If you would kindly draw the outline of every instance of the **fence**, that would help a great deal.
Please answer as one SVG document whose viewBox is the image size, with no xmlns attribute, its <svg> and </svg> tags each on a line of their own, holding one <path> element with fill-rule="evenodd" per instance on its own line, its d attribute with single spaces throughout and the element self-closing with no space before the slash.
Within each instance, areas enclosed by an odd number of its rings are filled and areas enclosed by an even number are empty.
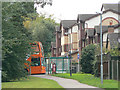
<svg viewBox="0 0 120 90">
<path fill-rule="evenodd" d="M 109 79 L 120 80 L 120 57 L 118 56 L 110 56 L 110 54 L 103 54 L 103 76 L 105 79 Z M 100 76 L 100 72 L 101 68 L 101 66 L 100 68 L 101 64 L 100 59 L 101 61 L 100 56 L 97 56 L 97 61 L 98 59 L 97 63 L 98 67 L 98 76 Z"/>
</svg>

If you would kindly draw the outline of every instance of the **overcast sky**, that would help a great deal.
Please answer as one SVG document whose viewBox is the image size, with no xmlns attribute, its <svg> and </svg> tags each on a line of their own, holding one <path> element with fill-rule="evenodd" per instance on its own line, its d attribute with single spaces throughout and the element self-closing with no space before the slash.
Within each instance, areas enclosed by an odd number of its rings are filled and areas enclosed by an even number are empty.
<svg viewBox="0 0 120 90">
<path fill-rule="evenodd" d="M 38 12 L 40 12 L 48 14 L 53 14 L 57 21 L 58 22 L 61 20 L 75 20 L 77 19 L 77 15 L 80 14 L 92 14 L 96 12 L 99 12 L 101 8 L 103 3 L 117 3 L 120 1 L 118 0 L 53 0 L 53 4 L 51 7 L 50 5 L 46 5 L 43 9 L 41 8 L 38 9 Z"/>
</svg>

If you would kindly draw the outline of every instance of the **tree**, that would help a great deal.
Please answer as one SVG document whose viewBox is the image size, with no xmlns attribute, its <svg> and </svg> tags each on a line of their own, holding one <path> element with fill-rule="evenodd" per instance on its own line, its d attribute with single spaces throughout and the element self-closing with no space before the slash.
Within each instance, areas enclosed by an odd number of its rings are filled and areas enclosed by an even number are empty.
<svg viewBox="0 0 120 90">
<path fill-rule="evenodd" d="M 2 21 L 2 32 L 3 30 L 2 36 L 3 34 L 2 41 L 2 46 L 3 54 L 2 52 L 3 59 L 2 64 L 3 62 L 2 69 L 2 80 L 4 81 L 8 81 L 18 79 L 25 76 L 24 66 L 26 55 L 30 51 L 30 47 L 29 43 L 32 42 L 31 37 L 31 35 L 26 28 L 25 29 L 23 23 L 24 19 L 21 17 L 27 17 L 28 15 L 28 13 L 33 13 L 34 11 L 34 3 L 30 2 L 11 2 L 13 3 L 7 2 L 3 2 L 2 7 L 2 16 L 3 14 Z"/>
<path fill-rule="evenodd" d="M 40 15 L 42 16 L 35 15 L 35 18 L 33 19 L 30 18 L 25 21 L 24 26 L 25 24 L 28 29 L 32 34 L 32 36 L 33 40 L 42 42 L 45 54 L 45 56 L 46 56 L 50 55 L 51 51 L 50 53 L 51 45 L 51 41 L 55 41 L 55 35 L 54 31 L 55 33 L 55 28 L 56 24 L 54 19 L 52 19 L 52 16 L 49 16 L 49 18 L 45 18 L 45 15 Z"/>
<path fill-rule="evenodd" d="M 82 68 L 82 72 L 86 73 L 90 73 L 93 74 L 93 63 L 95 59 L 95 45 L 91 44 L 82 49 L 81 58 L 81 59 L 80 63 Z"/>
</svg>

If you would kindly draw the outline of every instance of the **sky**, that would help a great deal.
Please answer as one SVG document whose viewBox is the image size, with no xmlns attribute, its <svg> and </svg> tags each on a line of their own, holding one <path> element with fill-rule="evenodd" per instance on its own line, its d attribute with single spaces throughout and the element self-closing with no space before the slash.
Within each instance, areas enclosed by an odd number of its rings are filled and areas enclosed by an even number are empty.
<svg viewBox="0 0 120 90">
<path fill-rule="evenodd" d="M 77 15 L 80 14 L 93 14 L 97 12 L 100 12 L 100 10 L 102 6 L 103 3 L 117 3 L 120 1 L 118 0 L 53 0 L 53 2 L 52 6 L 48 5 L 47 5 L 43 8 L 38 8 L 37 12 L 40 13 L 50 15 L 54 15 L 53 17 L 55 18 L 56 22 L 58 22 L 59 24 L 60 20 L 75 20 L 77 19 Z"/>
</svg>

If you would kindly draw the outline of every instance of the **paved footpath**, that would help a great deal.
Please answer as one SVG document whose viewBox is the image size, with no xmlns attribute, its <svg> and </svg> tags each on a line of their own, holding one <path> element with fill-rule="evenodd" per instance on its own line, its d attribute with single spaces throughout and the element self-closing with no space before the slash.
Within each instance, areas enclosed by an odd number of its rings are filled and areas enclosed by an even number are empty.
<svg viewBox="0 0 120 90">
<path fill-rule="evenodd" d="M 45 75 L 31 75 L 31 76 L 43 78 L 50 79 L 55 81 L 59 83 L 58 84 L 62 86 L 64 88 L 96 88 L 98 90 L 103 90 L 97 87 L 91 86 L 84 84 L 78 82 L 78 81 L 71 79 L 67 79 L 53 76 Z"/>
</svg>

